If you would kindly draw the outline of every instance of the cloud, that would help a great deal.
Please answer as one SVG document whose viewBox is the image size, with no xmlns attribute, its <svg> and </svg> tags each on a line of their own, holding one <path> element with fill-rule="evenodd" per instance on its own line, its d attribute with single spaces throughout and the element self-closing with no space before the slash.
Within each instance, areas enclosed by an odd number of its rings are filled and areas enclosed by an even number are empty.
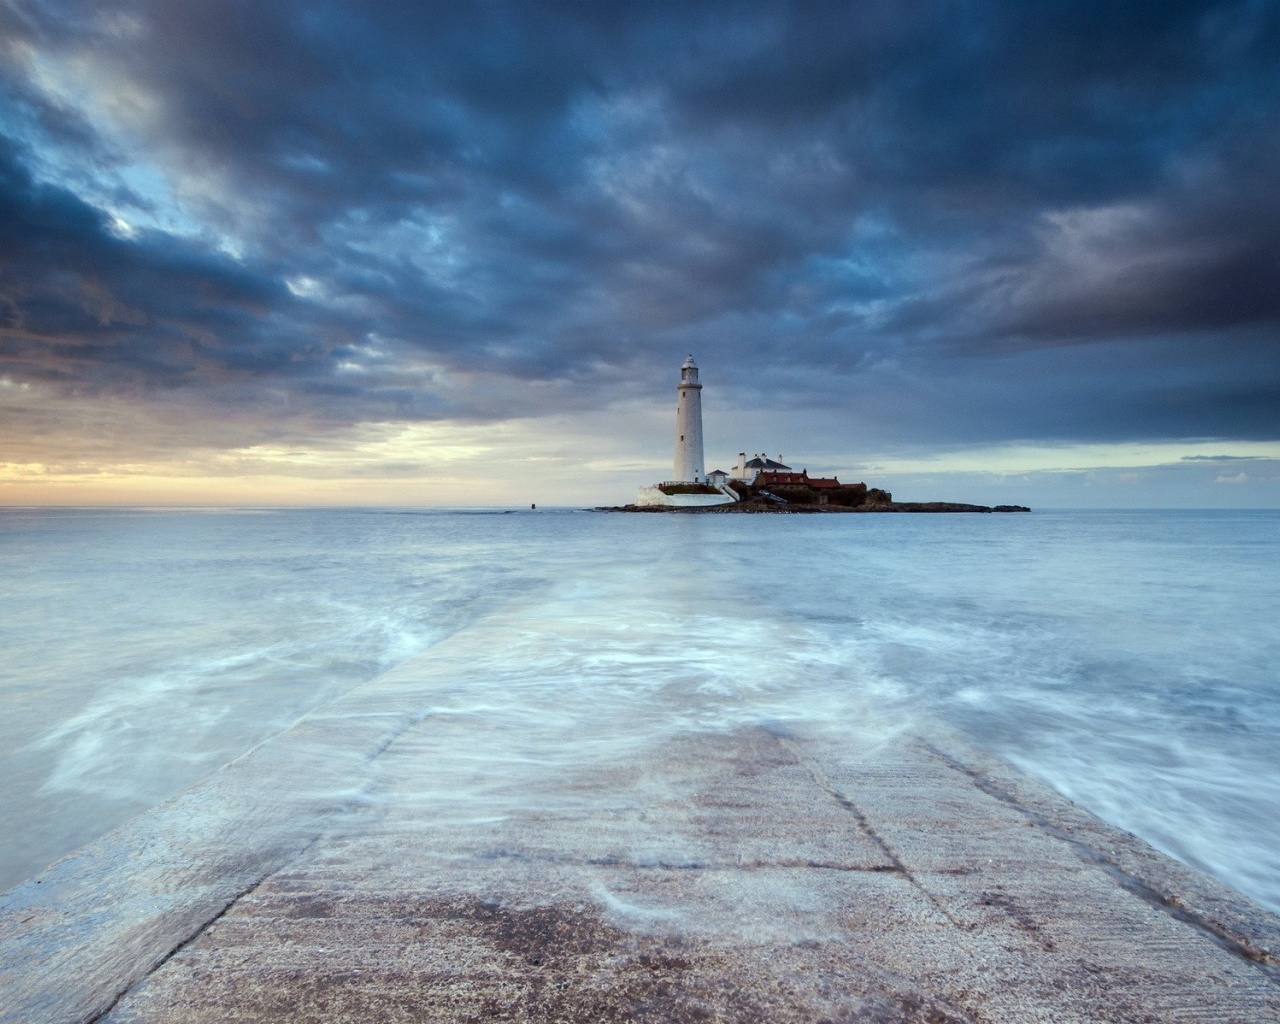
<svg viewBox="0 0 1280 1024">
<path fill-rule="evenodd" d="M 0 415 L 33 448 L 50 416 L 71 431 L 89 401 L 134 407 L 139 422 L 186 422 L 173 445 L 271 442 L 376 422 L 490 421 L 588 412 L 642 399 L 665 403 L 677 359 L 695 350 L 727 407 L 833 417 L 868 443 L 933 445 L 1186 438 L 1275 439 L 1280 431 L 1280 206 L 1277 201 L 1280 11 L 1248 2 L 845 5 L 234 3 L 17 3 L 0 14 L 0 376 L 43 390 L 40 418 L 25 404 Z M 140 428 L 128 445 L 158 444 Z"/>
<path fill-rule="evenodd" d="M 1181 457 L 1180 461 L 1187 462 L 1227 462 L 1250 461 L 1266 461 L 1268 456 L 1244 455 L 1189 455 Z"/>
</svg>

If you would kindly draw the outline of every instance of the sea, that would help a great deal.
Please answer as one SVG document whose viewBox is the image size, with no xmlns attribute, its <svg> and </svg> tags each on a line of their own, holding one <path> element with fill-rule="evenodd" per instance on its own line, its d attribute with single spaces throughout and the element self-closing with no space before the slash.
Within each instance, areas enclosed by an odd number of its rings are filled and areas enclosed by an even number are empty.
<svg viewBox="0 0 1280 1024">
<path fill-rule="evenodd" d="M 656 737 L 761 724 L 819 728 L 856 746 L 922 727 L 954 730 L 1104 818 L 1280 912 L 1280 511 L 1039 511 L 1018 514 L 750 515 L 626 515 L 579 509 L 2 509 L 0 518 L 0 890 L 21 882 L 78 847 L 206 779 L 225 765 L 395 666 L 448 649 L 456 677 L 447 679 L 452 709 L 464 708 L 472 728 L 518 737 L 519 758 L 445 738 L 427 753 L 443 770 L 467 758 L 475 815 L 510 776 L 533 770 L 552 788 L 559 770 Z M 261 779 L 277 792 L 296 780 Z"/>
</svg>

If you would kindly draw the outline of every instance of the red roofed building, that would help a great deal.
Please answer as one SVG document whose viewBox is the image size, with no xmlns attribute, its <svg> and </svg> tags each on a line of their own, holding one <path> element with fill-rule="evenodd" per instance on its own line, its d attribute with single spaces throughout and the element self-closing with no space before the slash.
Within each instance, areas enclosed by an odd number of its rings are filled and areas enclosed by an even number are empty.
<svg viewBox="0 0 1280 1024">
<path fill-rule="evenodd" d="M 796 486 L 807 487 L 817 490 L 831 490 L 841 486 L 837 478 L 809 478 L 806 470 L 799 473 L 791 472 L 759 472 L 754 481 L 755 485 L 766 488 Z"/>
<path fill-rule="evenodd" d="M 847 488 L 839 482 L 838 478 L 809 478 L 807 469 L 800 472 L 763 471 L 759 473 L 754 480 L 754 486 L 768 492 L 777 492 L 777 496 L 802 503 L 815 501 L 820 505 L 826 505 L 831 497 Z"/>
<path fill-rule="evenodd" d="M 757 474 L 754 481 L 755 485 L 761 487 L 796 486 L 808 486 L 807 473 L 763 471 Z"/>
</svg>

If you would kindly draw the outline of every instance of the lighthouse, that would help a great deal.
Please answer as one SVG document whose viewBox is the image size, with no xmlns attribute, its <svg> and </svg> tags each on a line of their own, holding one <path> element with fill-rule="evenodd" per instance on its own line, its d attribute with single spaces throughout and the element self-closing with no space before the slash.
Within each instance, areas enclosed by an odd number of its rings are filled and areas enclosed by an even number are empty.
<svg viewBox="0 0 1280 1024">
<path fill-rule="evenodd" d="M 706 483 L 704 458 L 701 400 L 702 386 L 699 381 L 699 371 L 691 354 L 682 364 L 680 381 L 676 388 L 678 396 L 673 481 L 681 483 Z"/>
<path fill-rule="evenodd" d="M 696 507 L 726 504 L 739 501 L 738 493 L 726 486 L 726 474 L 717 471 L 715 484 L 709 480 L 705 470 L 702 426 L 701 389 L 698 368 L 691 354 L 681 366 L 681 376 L 677 388 L 677 407 L 674 464 L 671 480 L 639 488 L 636 506 Z"/>
</svg>

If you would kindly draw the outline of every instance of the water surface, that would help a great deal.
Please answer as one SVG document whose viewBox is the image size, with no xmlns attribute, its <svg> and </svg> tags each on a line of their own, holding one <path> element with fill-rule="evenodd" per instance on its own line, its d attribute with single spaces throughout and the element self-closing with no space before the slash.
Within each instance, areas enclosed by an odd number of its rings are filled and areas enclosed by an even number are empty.
<svg viewBox="0 0 1280 1024">
<path fill-rule="evenodd" d="M 531 512 L 327 510 L 200 511 L 0 509 L 0 817 L 0 889 L 191 784 L 328 702 L 438 643 L 489 668 L 452 681 L 450 703 L 472 715 L 471 729 L 429 751 L 461 814 L 499 813 L 505 779 L 536 772 L 549 802 L 559 773 L 674 733 L 765 722 L 820 728 L 858 744 L 923 721 L 945 722 L 1118 825 L 1280 911 L 1280 677 L 1280 512 L 1037 512 L 1029 515 L 631 516 L 564 510 Z M 477 746 L 475 728 L 521 740 Z"/>
</svg>

